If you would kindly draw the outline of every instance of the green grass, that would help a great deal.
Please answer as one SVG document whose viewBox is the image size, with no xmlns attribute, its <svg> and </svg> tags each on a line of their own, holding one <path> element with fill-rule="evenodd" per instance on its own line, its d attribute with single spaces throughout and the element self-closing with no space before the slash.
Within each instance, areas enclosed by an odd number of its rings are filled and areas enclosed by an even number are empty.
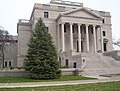
<svg viewBox="0 0 120 91">
<path fill-rule="evenodd" d="M 120 91 L 120 82 L 108 82 L 110 83 L 106 82 L 108 83 L 102 83 L 90 84 L 78 85 L 64 86 L 54 86 L 42 87 L 38 87 L 24 88 L 4 88 L 0 89 L 0 91 Z"/>
<path fill-rule="evenodd" d="M 43 80 L 38 80 L 30 79 L 26 77 L 0 77 L 0 83 L 15 83 L 28 82 L 44 82 L 57 81 L 64 81 L 77 80 L 88 80 L 93 79 L 95 78 L 91 78 L 79 76 L 63 76 L 57 79 Z"/>
</svg>

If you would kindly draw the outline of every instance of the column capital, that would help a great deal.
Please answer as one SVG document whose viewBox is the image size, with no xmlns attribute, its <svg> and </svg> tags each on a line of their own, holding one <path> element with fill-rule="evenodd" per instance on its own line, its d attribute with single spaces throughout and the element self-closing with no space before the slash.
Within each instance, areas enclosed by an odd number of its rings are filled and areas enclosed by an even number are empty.
<svg viewBox="0 0 120 91">
<path fill-rule="evenodd" d="M 90 26 L 88 25 L 90 24 L 85 24 L 86 27 Z"/>
<path fill-rule="evenodd" d="M 103 28 L 102 24 L 101 26 L 100 24 L 100 28 Z"/>
<path fill-rule="evenodd" d="M 73 25 L 73 23 L 71 22 L 68 24 Z"/>
<path fill-rule="evenodd" d="M 82 24 L 81 23 L 77 23 L 77 25 L 81 26 Z"/>
<path fill-rule="evenodd" d="M 98 26 L 94 24 L 95 25 L 91 25 L 94 27 Z"/>
<path fill-rule="evenodd" d="M 61 22 L 60 24 L 65 24 L 65 22 Z"/>
</svg>

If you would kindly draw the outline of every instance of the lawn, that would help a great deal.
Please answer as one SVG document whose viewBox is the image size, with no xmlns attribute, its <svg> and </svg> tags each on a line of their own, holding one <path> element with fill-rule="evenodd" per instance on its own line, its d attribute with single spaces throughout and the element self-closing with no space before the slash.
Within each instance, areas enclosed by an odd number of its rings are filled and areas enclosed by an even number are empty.
<svg viewBox="0 0 120 91">
<path fill-rule="evenodd" d="M 78 85 L 64 86 L 53 86 L 43 87 L 39 87 L 25 88 L 4 88 L 0 89 L 0 91 L 120 91 L 120 82 L 109 82 L 105 83 L 101 83 L 91 84 Z"/>
<path fill-rule="evenodd" d="M 30 79 L 26 77 L 0 77 L 0 83 L 15 83 L 28 82 L 44 82 L 57 81 L 64 81 L 77 80 L 88 80 L 93 79 L 95 78 L 91 78 L 79 76 L 63 76 L 57 79 L 45 80 L 38 80 Z"/>
</svg>

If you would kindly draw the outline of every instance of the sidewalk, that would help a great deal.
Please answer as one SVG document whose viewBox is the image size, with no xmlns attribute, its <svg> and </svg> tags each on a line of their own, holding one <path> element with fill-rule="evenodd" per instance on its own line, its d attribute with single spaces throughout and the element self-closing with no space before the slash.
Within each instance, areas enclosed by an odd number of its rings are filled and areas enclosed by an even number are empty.
<svg viewBox="0 0 120 91">
<path fill-rule="evenodd" d="M 91 80 L 83 80 L 69 81 L 63 81 L 49 82 L 33 82 L 19 83 L 0 83 L 0 88 L 10 88 L 23 87 L 31 87 L 44 86 L 54 86 L 67 85 L 73 85 L 84 84 L 93 83 L 106 82 L 119 81 L 120 81 L 120 79 L 118 78 L 114 78 L 116 79 L 105 79 Z"/>
</svg>

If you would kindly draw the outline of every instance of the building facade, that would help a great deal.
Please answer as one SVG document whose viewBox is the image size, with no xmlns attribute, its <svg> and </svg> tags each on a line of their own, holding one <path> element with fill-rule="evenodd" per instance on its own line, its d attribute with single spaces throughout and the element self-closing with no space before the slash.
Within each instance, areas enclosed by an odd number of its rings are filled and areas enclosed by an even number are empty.
<svg viewBox="0 0 120 91">
<path fill-rule="evenodd" d="M 32 14 L 31 15 L 30 20 L 19 20 L 18 25 L 17 23 L 18 41 L 18 46 L 17 65 L 18 67 L 22 67 L 24 64 L 24 60 L 27 50 L 28 49 L 27 44 L 31 35 L 31 31 L 33 30 L 38 19 L 41 18 L 45 24 L 49 32 L 53 38 L 53 40 L 57 49 L 57 51 L 59 58 L 60 63 L 61 61 L 61 66 L 67 66 L 71 68 L 84 68 L 86 65 L 86 61 L 91 57 L 87 55 L 96 54 L 100 54 L 111 51 L 113 50 L 112 45 L 112 32 L 111 25 L 112 27 L 111 21 L 111 17 L 110 12 L 101 11 L 95 10 L 85 7 L 84 7 L 83 3 L 66 1 L 56 0 L 50 0 L 52 1 L 48 4 L 40 4 L 36 3 L 33 8 Z"/>
<path fill-rule="evenodd" d="M 6 40 L 0 40 L 0 68 L 8 67 L 6 68 L 12 67 L 16 67 L 17 65 L 17 49 L 18 51 L 17 43 L 18 39 L 17 41 L 17 36 L 8 36 L 10 37 Z M 1 41 L 5 41 L 4 42 L 4 47 L 3 44 L 2 45 L 3 42 L 1 44 Z"/>
</svg>

